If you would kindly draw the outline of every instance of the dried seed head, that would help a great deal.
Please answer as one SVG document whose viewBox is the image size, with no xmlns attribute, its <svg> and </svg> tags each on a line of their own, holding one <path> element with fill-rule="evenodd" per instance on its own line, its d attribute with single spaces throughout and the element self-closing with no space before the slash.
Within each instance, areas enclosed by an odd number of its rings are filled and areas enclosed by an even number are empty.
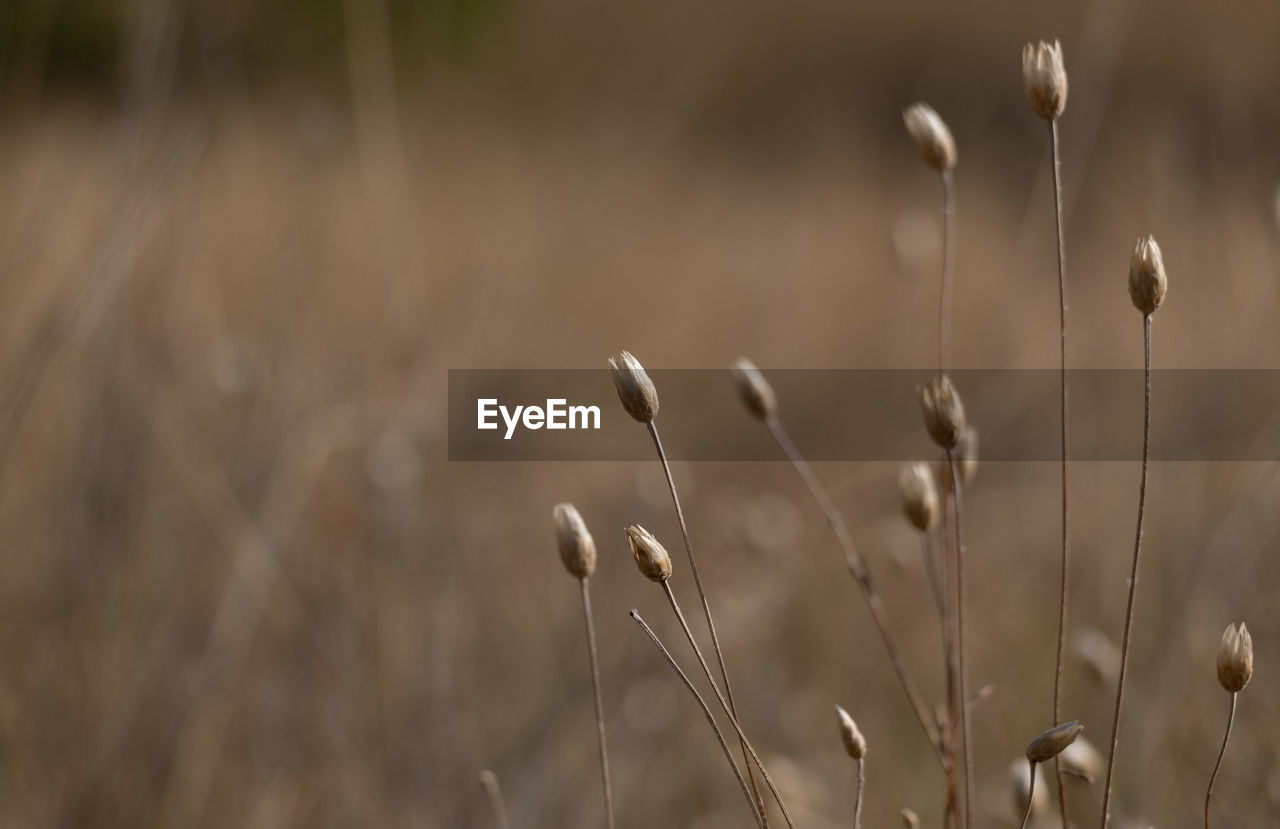
<svg viewBox="0 0 1280 829">
<path fill-rule="evenodd" d="M 1091 784 L 1103 773 L 1105 766 L 1105 760 L 1099 751 L 1081 735 L 1063 750 L 1057 759 L 1064 773 L 1069 774 Z"/>
<path fill-rule="evenodd" d="M 1084 728 L 1078 721 L 1072 721 L 1057 726 L 1042 733 L 1035 738 L 1028 744 L 1026 752 L 1027 759 L 1034 763 L 1043 763 L 1055 757 L 1068 746 L 1075 741 Z"/>
<path fill-rule="evenodd" d="M 1167 280 L 1160 247 L 1152 236 L 1137 240 L 1132 254 L 1129 273 L 1129 291 L 1133 305 L 1145 315 L 1150 315 L 1159 308 L 1165 297 L 1167 290 Z"/>
<path fill-rule="evenodd" d="M 731 374 L 741 400 L 749 412 L 758 419 L 765 420 L 777 411 L 777 399 L 774 390 L 757 367 L 748 358 L 740 358 L 732 368 Z"/>
<path fill-rule="evenodd" d="M 909 808 L 904 807 L 901 811 L 902 822 L 905 829 L 919 829 L 920 825 L 920 820 L 917 814 Z"/>
<path fill-rule="evenodd" d="M 1043 813 L 1048 807 L 1049 798 L 1041 766 L 1035 765 L 1034 770 L 1036 783 L 1032 794 L 1030 785 L 1031 777 L 1029 765 L 1026 760 L 1014 760 L 1010 767 L 1010 776 L 1011 792 L 1016 815 L 1021 816 L 1028 811 L 1028 799 L 1032 797 L 1031 810 L 1031 818 Z"/>
<path fill-rule="evenodd" d="M 953 137 L 948 127 L 935 110 L 926 103 L 920 102 L 912 105 L 903 112 L 904 123 L 909 134 L 916 144 L 923 159 L 929 167 L 940 173 L 951 170 L 955 166 L 957 159 L 957 151 Z"/>
<path fill-rule="evenodd" d="M 918 392 L 926 427 L 933 440 L 944 449 L 955 449 L 965 428 L 965 414 L 961 400 L 950 378 L 946 375 L 939 375 L 930 379 Z"/>
<path fill-rule="evenodd" d="M 672 563 L 668 553 L 652 534 L 638 525 L 630 525 L 625 531 L 629 546 L 636 564 L 643 575 L 656 582 L 663 582 L 670 578 L 672 571 Z"/>
<path fill-rule="evenodd" d="M 1056 39 L 1052 45 L 1042 41 L 1036 44 L 1026 44 L 1023 49 L 1022 60 L 1025 92 L 1035 114 L 1047 120 L 1053 120 L 1059 117 L 1065 109 L 1068 93 L 1068 82 L 1065 70 L 1061 44 Z"/>
<path fill-rule="evenodd" d="M 1238 628 L 1233 624 L 1228 626 L 1224 633 L 1217 659 L 1217 669 L 1219 681 L 1224 689 L 1231 693 L 1239 692 L 1247 685 L 1251 678 L 1253 667 L 1253 652 L 1251 636 L 1243 622 Z"/>
<path fill-rule="evenodd" d="M 929 532 L 936 524 L 939 512 L 939 499 L 933 476 L 929 466 L 921 461 L 905 465 L 901 470 L 898 481 L 903 504 L 904 513 L 912 525 L 921 532 Z"/>
<path fill-rule="evenodd" d="M 638 360 L 627 351 L 623 351 L 617 358 L 609 358 L 612 378 L 623 406 L 629 415 L 639 422 L 647 424 L 653 421 L 659 411 L 659 402 L 655 386 Z"/>
<path fill-rule="evenodd" d="M 977 430 L 972 426 L 967 424 L 954 451 L 955 460 L 962 485 L 968 486 L 976 477 L 979 466 L 979 440 Z M 937 478 L 944 493 L 954 492 L 949 463 L 944 458 L 937 462 Z"/>
<path fill-rule="evenodd" d="M 843 744 L 850 757 L 856 760 L 864 759 L 866 752 L 866 742 L 851 716 L 841 707 L 837 704 L 836 709 L 838 717 Z"/>
<path fill-rule="evenodd" d="M 573 575 L 580 579 L 591 577 L 596 565 L 597 555 L 594 541 L 583 520 L 574 506 L 569 503 L 560 503 L 553 507 L 553 517 L 560 556 L 565 568 Z"/>
</svg>

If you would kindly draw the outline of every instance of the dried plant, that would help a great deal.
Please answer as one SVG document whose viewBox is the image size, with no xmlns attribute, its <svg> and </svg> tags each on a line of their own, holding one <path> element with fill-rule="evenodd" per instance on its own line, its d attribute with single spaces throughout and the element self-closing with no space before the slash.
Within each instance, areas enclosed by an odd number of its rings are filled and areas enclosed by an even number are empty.
<svg viewBox="0 0 1280 829">
<path fill-rule="evenodd" d="M 510 829 L 510 824 L 508 819 L 504 800 L 498 778 L 494 772 L 486 769 L 480 772 L 479 780 L 486 793 L 495 829 Z"/>
<path fill-rule="evenodd" d="M 1213 789 L 1231 733 L 1236 710 L 1238 694 L 1249 682 L 1253 669 L 1253 658 L 1252 639 L 1243 621 L 1238 628 L 1231 623 L 1224 632 L 1217 659 L 1217 671 L 1220 683 L 1230 695 L 1228 715 L 1222 743 L 1209 780 L 1205 799 L 1204 816 L 1206 829 L 1210 828 L 1210 814 Z"/>
<path fill-rule="evenodd" d="M 851 716 L 841 706 L 835 705 L 839 723 L 842 742 L 849 756 L 855 761 L 857 773 L 854 807 L 854 829 L 858 829 L 860 824 L 865 784 L 865 773 L 864 764 L 866 753 L 866 741 Z"/>
<path fill-rule="evenodd" d="M 1055 727 L 1040 734 L 1029 743 L 1025 753 L 1028 764 L 1028 782 L 1029 788 L 1026 807 L 1022 820 L 1021 829 L 1025 829 L 1030 818 L 1033 805 L 1037 766 L 1058 756 L 1077 739 L 1084 727 L 1077 722 L 1073 721 Z"/>
<path fill-rule="evenodd" d="M 1152 236 L 1137 241 L 1131 256 L 1128 281 L 1130 295 L 1134 305 L 1143 314 L 1144 356 L 1144 403 L 1142 451 L 1136 529 L 1128 593 L 1110 748 L 1103 798 L 1102 825 L 1105 829 L 1110 819 L 1109 807 L 1118 743 L 1128 658 L 1130 648 L 1136 589 L 1138 581 L 1148 473 L 1151 409 L 1151 339 L 1152 315 L 1160 306 L 1167 290 L 1167 279 L 1160 248 Z"/>
<path fill-rule="evenodd" d="M 946 371 L 950 358 L 951 302 L 954 278 L 954 229 L 955 195 L 953 172 L 958 156 L 955 142 L 950 130 L 934 109 L 921 101 L 909 107 L 903 113 L 904 124 L 927 166 L 938 173 L 942 189 L 943 249 L 939 296 L 939 372 Z"/>
</svg>

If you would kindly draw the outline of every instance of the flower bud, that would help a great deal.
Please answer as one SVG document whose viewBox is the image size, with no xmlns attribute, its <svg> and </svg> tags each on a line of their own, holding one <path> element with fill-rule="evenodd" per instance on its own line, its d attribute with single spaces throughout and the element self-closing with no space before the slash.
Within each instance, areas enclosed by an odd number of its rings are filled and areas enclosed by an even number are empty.
<svg viewBox="0 0 1280 829">
<path fill-rule="evenodd" d="M 902 466 L 898 480 L 904 513 L 912 525 L 921 532 L 928 532 L 936 524 L 940 508 L 938 495 L 933 476 L 928 465 L 920 461 Z"/>
<path fill-rule="evenodd" d="M 928 166 L 938 172 L 945 172 L 954 168 L 957 160 L 957 152 L 955 142 L 949 128 L 934 109 L 925 103 L 919 102 L 908 107 L 903 113 L 904 123 L 909 134 L 916 144 L 923 159 Z"/>
<path fill-rule="evenodd" d="M 1224 633 L 1217 659 L 1218 678 L 1223 688 L 1230 693 L 1237 693 L 1249 683 L 1253 669 L 1253 650 L 1251 636 L 1242 622 L 1237 630 L 1234 624 L 1228 626 Z"/>
<path fill-rule="evenodd" d="M 939 375 L 932 378 L 918 392 L 926 427 L 932 439 L 944 449 L 955 449 L 965 428 L 965 414 L 961 400 L 950 378 L 946 375 Z"/>
<path fill-rule="evenodd" d="M 574 506 L 568 503 L 554 505 L 553 517 L 560 557 L 567 571 L 580 579 L 585 579 L 592 575 L 596 565 L 597 555 L 594 541 L 583 520 Z"/>
<path fill-rule="evenodd" d="M 748 358 L 740 358 L 731 369 L 731 375 L 741 400 L 749 412 L 758 419 L 765 420 L 774 414 L 777 408 L 777 400 L 774 390 L 757 367 Z"/>
<path fill-rule="evenodd" d="M 1023 49 L 1022 60 L 1025 92 L 1032 108 L 1040 117 L 1051 121 L 1059 117 L 1064 111 L 1068 93 L 1068 82 L 1064 64 L 1061 44 L 1056 39 L 1052 45 L 1042 41 L 1037 44 L 1026 44 Z"/>
<path fill-rule="evenodd" d="M 850 757 L 856 760 L 864 759 L 866 752 L 866 742 L 851 716 L 841 706 L 835 705 L 838 717 L 842 741 L 846 750 Z"/>
<path fill-rule="evenodd" d="M 1057 726 L 1040 734 L 1029 743 L 1026 750 L 1026 758 L 1033 763 L 1043 763 L 1053 758 L 1074 742 L 1085 727 L 1076 721 L 1072 721 Z"/>
<path fill-rule="evenodd" d="M 652 534 L 638 525 L 630 525 L 625 531 L 629 546 L 636 564 L 643 575 L 655 582 L 665 582 L 672 575 L 672 563 L 668 553 Z"/>
<path fill-rule="evenodd" d="M 653 421 L 659 411 L 659 404 L 656 388 L 637 359 L 627 351 L 623 351 L 617 358 L 609 358 L 612 378 L 623 406 L 629 415 L 639 422 L 647 424 Z"/>
<path fill-rule="evenodd" d="M 1129 291 L 1133 305 L 1145 315 L 1151 315 L 1163 302 L 1167 289 L 1167 280 L 1160 247 L 1152 236 L 1148 235 L 1146 238 L 1138 240 L 1132 253 L 1129 274 Z"/>
<path fill-rule="evenodd" d="M 904 807 L 901 811 L 902 823 L 905 829 L 919 829 L 920 825 L 920 820 L 917 814 L 909 808 Z"/>
</svg>

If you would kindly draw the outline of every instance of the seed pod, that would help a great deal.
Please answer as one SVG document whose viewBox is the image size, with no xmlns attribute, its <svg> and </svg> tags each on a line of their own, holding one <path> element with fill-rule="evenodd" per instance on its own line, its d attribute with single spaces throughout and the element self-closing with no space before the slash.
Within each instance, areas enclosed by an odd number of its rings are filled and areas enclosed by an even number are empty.
<svg viewBox="0 0 1280 829">
<path fill-rule="evenodd" d="M 629 415 L 639 422 L 647 424 L 653 421 L 659 411 L 659 402 L 655 386 L 638 360 L 627 351 L 623 351 L 617 358 L 609 358 L 612 378 L 623 406 Z"/>
<path fill-rule="evenodd" d="M 643 575 L 655 582 L 663 582 L 670 578 L 672 571 L 672 564 L 669 554 L 653 535 L 639 525 L 630 525 L 625 531 L 630 549 L 636 564 Z"/>
<path fill-rule="evenodd" d="M 1090 784 L 1103 773 L 1105 766 L 1105 760 L 1099 751 L 1084 737 L 1080 736 L 1060 753 L 1058 760 L 1064 773 L 1081 779 Z"/>
<path fill-rule="evenodd" d="M 1026 758 L 1033 763 L 1043 763 L 1058 755 L 1077 738 L 1084 728 L 1078 721 L 1072 721 L 1057 726 L 1040 734 L 1029 743 L 1026 750 Z"/>
<path fill-rule="evenodd" d="M 842 741 L 849 756 L 856 760 L 862 760 L 866 753 L 866 742 L 851 716 L 841 707 L 837 704 L 836 709 L 839 722 Z"/>
<path fill-rule="evenodd" d="M 903 111 L 903 120 L 910 137 L 914 140 L 925 163 L 934 170 L 941 173 L 951 170 L 955 166 L 957 159 L 957 152 L 954 139 L 948 127 L 935 110 L 926 103 L 920 102 L 912 105 Z"/>
<path fill-rule="evenodd" d="M 1227 627 L 1224 633 L 1217 659 L 1218 678 L 1223 688 L 1230 693 L 1237 693 L 1249 683 L 1253 669 L 1253 650 L 1251 637 L 1245 624 L 1241 623 L 1238 630 L 1233 623 Z"/>
<path fill-rule="evenodd" d="M 567 571 L 581 580 L 591 576 L 596 566 L 597 554 L 593 538 L 576 508 L 571 503 L 560 503 L 553 507 L 553 517 L 560 557 Z"/>
<path fill-rule="evenodd" d="M 1160 247 L 1152 236 L 1148 236 L 1136 242 L 1131 258 L 1129 274 L 1129 293 L 1134 306 L 1145 315 L 1150 316 L 1163 303 L 1167 290 L 1167 280 Z"/>
<path fill-rule="evenodd" d="M 904 807 L 901 811 L 902 822 L 905 829 L 919 829 L 920 825 L 920 820 L 917 814 L 909 808 Z"/>
<path fill-rule="evenodd" d="M 748 358 L 740 358 L 731 369 L 731 375 L 741 400 L 749 412 L 758 419 L 765 420 L 774 414 L 777 408 L 776 395 L 772 387 L 757 367 Z"/>
<path fill-rule="evenodd" d="M 957 391 L 948 375 L 939 375 L 930 379 L 918 392 L 926 427 L 932 439 L 944 449 L 955 449 L 966 426 L 964 409 Z"/>
<path fill-rule="evenodd" d="M 1026 44 L 1023 49 L 1022 60 L 1025 92 L 1032 108 L 1042 119 L 1053 120 L 1059 117 L 1065 109 L 1068 92 L 1068 82 L 1065 70 L 1061 44 L 1056 39 L 1052 45 L 1042 41 L 1037 44 Z"/>
<path fill-rule="evenodd" d="M 920 532 L 929 532 L 936 524 L 940 509 L 938 495 L 933 476 L 928 465 L 922 462 L 916 462 L 902 466 L 898 480 L 904 513 L 911 524 Z"/>
</svg>

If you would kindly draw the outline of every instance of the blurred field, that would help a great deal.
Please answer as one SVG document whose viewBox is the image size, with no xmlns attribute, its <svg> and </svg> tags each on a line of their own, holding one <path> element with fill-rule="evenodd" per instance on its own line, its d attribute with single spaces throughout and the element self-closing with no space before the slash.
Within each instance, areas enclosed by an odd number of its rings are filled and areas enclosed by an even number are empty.
<svg viewBox="0 0 1280 829">
<path fill-rule="evenodd" d="M 1142 325 L 1124 290 L 1131 242 L 1149 231 L 1164 245 L 1172 289 L 1155 322 L 1155 365 L 1167 368 L 1280 368 L 1280 155 L 1280 8 L 1273 4 L 943 4 L 506 2 L 379 6 L 377 3 L 92 5 L 20 3 L 1 22 L 0 179 L 0 665 L 0 825 L 74 827 L 489 826 L 477 771 L 498 772 L 516 828 L 601 826 L 584 645 L 574 587 L 555 559 L 550 505 L 577 502 L 602 549 L 594 589 L 620 826 L 743 826 L 741 798 L 700 716 L 624 613 L 637 606 L 674 646 L 677 630 L 627 558 L 621 527 L 635 521 L 678 544 L 658 464 L 449 464 L 444 443 L 448 367 L 596 367 L 624 347 L 653 367 L 715 367 L 744 354 L 766 367 L 925 367 L 935 356 L 936 185 L 901 132 L 900 108 L 923 96 L 949 120 L 960 146 L 956 363 L 978 368 L 1057 366 L 1056 293 L 1043 127 L 1023 102 L 1017 56 L 1024 39 L 1061 36 L 1073 82 L 1063 132 L 1074 366 L 1140 366 Z M 809 829 L 850 823 L 853 772 L 840 750 L 831 704 L 850 709 L 870 742 L 866 826 L 893 826 L 904 804 L 938 826 L 941 781 L 821 517 L 784 464 L 686 464 L 675 467 L 746 725 Z M 1227 706 L 1212 665 L 1223 626 L 1244 618 L 1254 635 L 1257 664 L 1214 795 L 1221 826 L 1280 827 L 1279 477 L 1273 464 L 1155 464 L 1115 814 L 1138 825 L 1194 826 Z M 1057 618 L 1058 469 L 1052 464 L 985 464 L 968 501 L 973 685 L 998 689 L 974 714 L 982 826 L 1010 825 L 1007 766 L 1048 722 Z M 913 667 L 932 699 L 942 692 L 937 635 L 914 538 L 898 515 L 895 465 L 847 463 L 819 467 L 883 587 Z M 1136 494 L 1137 463 L 1076 465 L 1073 626 L 1120 636 Z M 1064 709 L 1105 745 L 1113 692 L 1072 661 Z M 1073 802 L 1082 826 L 1094 821 L 1100 800 L 1080 789 Z M 105 23 L 80 41 L 79 14 Z M 678 556 L 676 591 L 690 588 Z"/>
</svg>

